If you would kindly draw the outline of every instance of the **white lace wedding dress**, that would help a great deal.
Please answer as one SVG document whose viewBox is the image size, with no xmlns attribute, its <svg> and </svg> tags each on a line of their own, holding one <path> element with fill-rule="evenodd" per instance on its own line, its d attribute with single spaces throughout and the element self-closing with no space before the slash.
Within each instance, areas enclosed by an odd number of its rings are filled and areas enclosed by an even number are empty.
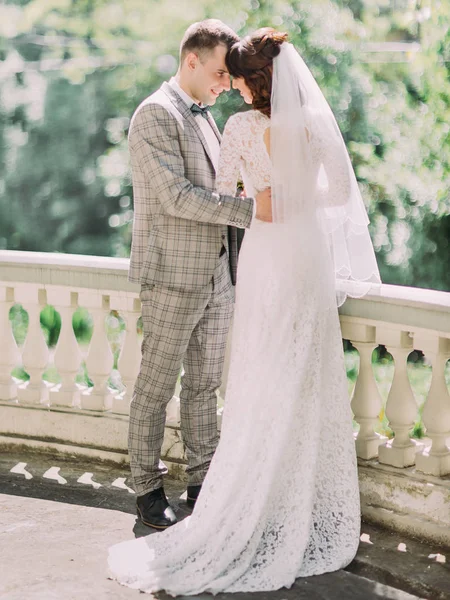
<svg viewBox="0 0 450 600">
<path fill-rule="evenodd" d="M 163 532 L 110 547 L 109 567 L 111 576 L 122 584 L 148 592 L 165 590 L 172 595 L 192 595 L 204 592 L 266 591 L 291 586 L 296 578 L 341 569 L 354 558 L 359 543 L 360 515 L 357 471 L 341 336 L 337 309 L 321 309 L 321 284 L 314 271 L 314 261 L 301 256 L 301 236 L 315 235 L 310 231 L 301 231 L 295 255 L 285 235 L 276 225 L 255 221 L 246 233 L 240 253 L 230 368 L 220 441 L 192 516 Z M 256 110 L 230 117 L 224 135 L 217 186 L 221 193 L 233 194 L 240 169 L 249 195 L 270 186 L 271 163 L 262 138 L 270 120 Z"/>
</svg>

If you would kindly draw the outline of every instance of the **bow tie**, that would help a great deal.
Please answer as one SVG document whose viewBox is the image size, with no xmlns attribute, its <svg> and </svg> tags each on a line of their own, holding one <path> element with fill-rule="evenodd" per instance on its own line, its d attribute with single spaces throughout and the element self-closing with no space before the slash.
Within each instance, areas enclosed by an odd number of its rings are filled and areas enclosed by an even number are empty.
<svg viewBox="0 0 450 600">
<path fill-rule="evenodd" d="M 210 109 L 210 107 L 209 106 L 201 107 L 194 103 L 191 107 L 190 109 L 192 113 L 193 113 L 195 117 L 197 114 L 201 114 L 205 119 L 208 119 L 208 113 Z"/>
</svg>

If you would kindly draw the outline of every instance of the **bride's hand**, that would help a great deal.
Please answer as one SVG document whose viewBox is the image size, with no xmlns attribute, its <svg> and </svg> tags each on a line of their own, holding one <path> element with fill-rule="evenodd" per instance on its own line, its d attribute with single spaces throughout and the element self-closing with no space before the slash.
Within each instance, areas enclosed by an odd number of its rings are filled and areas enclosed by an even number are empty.
<svg viewBox="0 0 450 600">
<path fill-rule="evenodd" d="M 273 218 L 272 213 L 271 188 L 267 188 L 257 194 L 255 199 L 257 207 L 256 208 L 256 213 L 255 217 L 259 220 L 266 222 L 272 222 Z"/>
</svg>

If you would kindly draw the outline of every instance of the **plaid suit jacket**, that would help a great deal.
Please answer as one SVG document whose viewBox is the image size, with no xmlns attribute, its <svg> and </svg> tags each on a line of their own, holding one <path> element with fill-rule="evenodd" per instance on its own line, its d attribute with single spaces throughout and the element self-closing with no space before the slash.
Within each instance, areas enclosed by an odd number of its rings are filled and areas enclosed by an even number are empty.
<svg viewBox="0 0 450 600">
<path fill-rule="evenodd" d="M 159 90 L 142 102 L 132 117 L 128 136 L 133 184 L 134 214 L 129 276 L 130 281 L 142 284 L 155 284 L 183 289 L 194 289 L 208 284 L 218 263 L 221 249 L 224 244 L 229 254 L 234 282 L 237 260 L 237 231 L 228 231 L 228 226 L 249 227 L 253 213 L 253 199 L 221 196 L 219 200 L 213 194 L 215 183 L 215 171 L 206 141 L 194 115 L 170 85 L 164 83 Z M 211 116 L 211 124 L 220 141 L 220 135 Z"/>
</svg>

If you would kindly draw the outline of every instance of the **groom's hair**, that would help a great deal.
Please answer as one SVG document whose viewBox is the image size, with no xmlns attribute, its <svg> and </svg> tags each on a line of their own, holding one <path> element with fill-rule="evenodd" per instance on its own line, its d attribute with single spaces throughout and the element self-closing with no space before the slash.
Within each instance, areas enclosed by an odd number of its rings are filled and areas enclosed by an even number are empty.
<svg viewBox="0 0 450 600">
<path fill-rule="evenodd" d="M 184 35 L 180 45 L 180 64 L 182 64 L 188 53 L 193 52 L 199 56 L 201 61 L 204 62 L 210 52 L 214 50 L 220 43 L 229 48 L 240 39 L 237 34 L 229 27 L 219 20 L 215 19 L 208 19 L 193 24 L 189 26 Z"/>
</svg>

